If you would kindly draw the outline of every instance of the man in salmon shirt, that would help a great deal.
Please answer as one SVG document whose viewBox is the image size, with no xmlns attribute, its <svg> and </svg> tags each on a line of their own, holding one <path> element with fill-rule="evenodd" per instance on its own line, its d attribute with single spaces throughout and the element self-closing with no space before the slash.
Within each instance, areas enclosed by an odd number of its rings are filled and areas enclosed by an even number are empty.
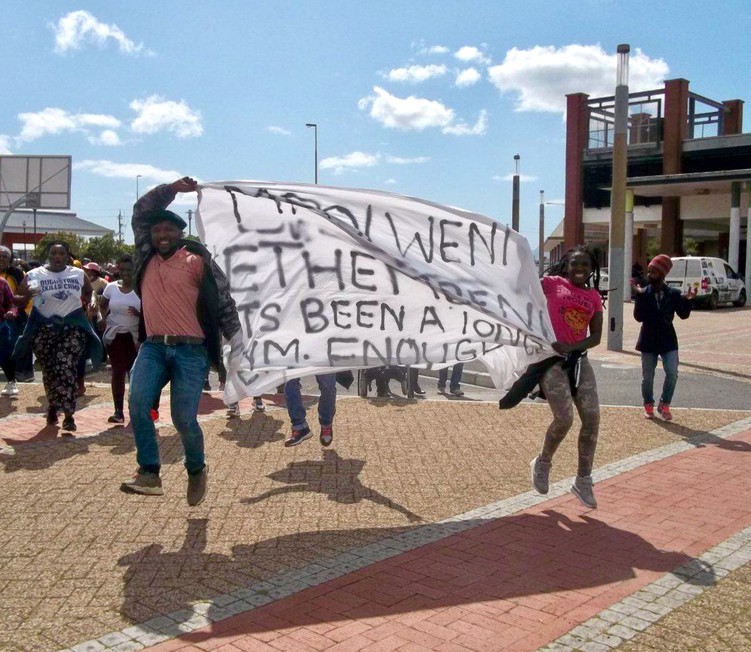
<svg viewBox="0 0 751 652">
<path fill-rule="evenodd" d="M 142 303 L 139 331 L 140 348 L 130 376 L 129 410 L 136 444 L 138 468 L 136 475 L 121 485 L 122 491 L 148 495 L 163 495 L 159 453 L 155 428 L 150 412 L 166 383 L 171 382 L 171 410 L 173 423 L 181 438 L 185 453 L 185 466 L 188 473 L 187 503 L 192 506 L 200 504 L 206 495 L 208 470 L 205 459 L 203 433 L 197 420 L 198 407 L 208 366 L 212 362 L 217 368 L 221 360 L 221 335 L 234 347 L 241 343 L 241 327 L 226 277 L 201 243 L 182 239 L 182 233 L 187 224 L 180 216 L 166 209 L 179 192 L 196 192 L 198 183 L 188 176 L 171 183 L 158 186 L 146 194 L 135 204 L 132 222 L 136 245 L 134 254 L 135 286 Z"/>
</svg>

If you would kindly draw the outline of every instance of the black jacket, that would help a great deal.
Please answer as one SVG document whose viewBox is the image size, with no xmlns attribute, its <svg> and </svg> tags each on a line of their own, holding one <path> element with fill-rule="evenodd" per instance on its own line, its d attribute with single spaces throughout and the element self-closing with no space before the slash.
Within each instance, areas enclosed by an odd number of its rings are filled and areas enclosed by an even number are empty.
<svg viewBox="0 0 751 652">
<path fill-rule="evenodd" d="M 219 369 L 222 362 L 221 335 L 229 340 L 240 331 L 241 327 L 234 300 L 231 296 L 229 282 L 208 251 L 199 241 L 183 240 L 179 243 L 193 253 L 201 256 L 204 263 L 204 272 L 200 286 L 197 307 L 197 317 L 205 335 L 209 358 L 215 368 Z M 134 271 L 136 293 L 141 297 L 141 286 L 148 261 L 156 253 L 151 244 L 150 226 L 147 213 L 152 210 L 164 208 L 170 204 L 176 195 L 167 183 L 155 188 L 141 197 L 134 207 L 132 222 L 135 239 Z M 139 327 L 139 340 L 144 341 L 146 334 L 142 309 Z"/>
<path fill-rule="evenodd" d="M 659 306 L 654 288 L 650 285 L 643 294 L 635 294 L 634 319 L 642 324 L 636 348 L 640 352 L 662 354 L 678 350 L 678 343 L 673 321 L 676 314 L 682 319 L 688 318 L 692 308 L 692 302 L 685 298 L 678 289 L 664 285 L 662 289 L 663 295 Z"/>
</svg>

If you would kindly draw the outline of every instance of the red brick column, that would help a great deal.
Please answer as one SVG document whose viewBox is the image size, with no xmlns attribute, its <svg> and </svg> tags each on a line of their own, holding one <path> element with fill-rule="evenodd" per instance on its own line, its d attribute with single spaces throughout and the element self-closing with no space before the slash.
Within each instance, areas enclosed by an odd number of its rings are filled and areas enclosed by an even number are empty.
<svg viewBox="0 0 751 652">
<path fill-rule="evenodd" d="M 676 174 L 682 172 L 682 144 L 687 136 L 687 123 L 689 84 L 688 80 L 682 78 L 665 81 L 665 111 L 663 135 L 663 174 Z M 664 197 L 662 204 L 661 251 L 669 255 L 677 255 L 681 253 L 682 245 L 682 223 L 680 219 L 680 210 L 679 197 Z"/>
<path fill-rule="evenodd" d="M 564 248 L 568 249 L 584 242 L 583 209 L 583 168 L 584 154 L 587 146 L 589 129 L 589 113 L 587 104 L 589 96 L 583 93 L 567 94 L 566 155 L 565 169 L 566 179 L 564 229 Z"/>
</svg>

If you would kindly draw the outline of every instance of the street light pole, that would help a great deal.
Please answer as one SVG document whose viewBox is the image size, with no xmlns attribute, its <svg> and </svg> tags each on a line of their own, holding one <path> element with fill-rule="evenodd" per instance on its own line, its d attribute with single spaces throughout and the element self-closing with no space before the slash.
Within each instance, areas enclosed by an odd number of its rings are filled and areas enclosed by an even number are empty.
<svg viewBox="0 0 751 652">
<path fill-rule="evenodd" d="M 544 207 L 544 191 L 540 190 L 539 221 L 539 230 L 538 253 L 539 260 L 538 263 L 538 272 L 540 277 L 542 277 L 544 270 L 544 224 L 545 220 Z"/>
<path fill-rule="evenodd" d="M 136 175 L 136 200 L 137 202 L 140 196 L 139 191 L 139 179 L 140 179 L 142 175 Z"/>
<path fill-rule="evenodd" d="M 627 172 L 627 143 L 628 97 L 629 92 L 628 81 L 629 74 L 628 69 L 630 45 L 621 43 L 617 48 L 617 75 L 614 106 L 615 115 L 612 169 L 611 212 L 609 236 L 609 283 L 616 286 L 608 288 L 608 327 L 607 350 L 621 351 L 623 347 L 623 320 L 625 252 L 625 239 Z"/>
<path fill-rule="evenodd" d="M 314 130 L 314 179 L 315 184 L 318 184 L 318 158 L 317 135 L 317 123 L 306 123 L 306 127 L 310 128 L 311 126 Z"/>
<path fill-rule="evenodd" d="M 188 209 L 187 214 L 188 212 L 188 216 L 189 236 L 193 235 L 192 234 L 192 223 L 193 211 Z"/>
<path fill-rule="evenodd" d="M 513 156 L 515 163 L 515 173 L 513 177 L 512 190 L 512 229 L 517 232 L 519 231 L 519 198 L 520 190 L 519 186 L 520 182 L 519 171 L 520 154 L 517 154 Z"/>
</svg>

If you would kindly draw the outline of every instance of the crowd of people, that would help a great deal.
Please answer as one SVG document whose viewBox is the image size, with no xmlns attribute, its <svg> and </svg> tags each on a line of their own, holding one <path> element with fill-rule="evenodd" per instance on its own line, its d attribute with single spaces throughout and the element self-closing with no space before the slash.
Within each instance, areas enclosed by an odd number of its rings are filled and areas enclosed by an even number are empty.
<svg viewBox="0 0 751 652">
<path fill-rule="evenodd" d="M 187 176 L 170 184 L 162 184 L 142 196 L 135 205 L 132 223 L 135 240 L 134 255 L 103 266 L 94 261 L 79 261 L 64 241 L 49 242 L 44 263 L 14 261 L 10 249 L 0 246 L 0 364 L 8 382 L 0 394 L 11 398 L 19 393 L 17 382 L 33 380 L 32 353 L 40 364 L 48 404 L 47 423 L 54 426 L 63 412 L 62 430 L 75 431 L 76 399 L 85 392 L 84 375 L 89 364 L 96 371 L 105 359 L 109 359 L 114 410 L 109 423 L 124 424 L 126 380 L 129 376 L 129 414 L 136 447 L 137 472 L 120 485 L 123 492 L 162 496 L 161 467 L 155 426 L 162 389 L 171 382 L 170 400 L 172 420 L 183 444 L 188 481 L 187 502 L 192 506 L 202 503 L 209 483 L 203 433 L 196 416 L 211 366 L 219 372 L 221 390 L 226 377 L 222 356 L 223 346 L 242 347 L 241 325 L 227 279 L 202 243 L 183 239 L 184 219 L 167 208 L 179 193 L 195 192 L 198 184 Z M 530 462 L 533 488 L 546 495 L 554 454 L 573 424 L 574 406 L 582 419 L 578 442 L 578 469 L 571 490 L 587 508 L 597 508 L 592 479 L 600 412 L 595 375 L 586 352 L 600 343 L 603 324 L 603 296 L 597 259 L 587 247 L 578 245 L 551 267 L 541 280 L 556 340 L 552 347 L 558 355 L 530 368 L 529 377 L 520 379 L 520 387 L 538 386 L 554 414 L 538 456 Z M 635 319 L 642 324 L 637 346 L 642 355 L 644 418 L 655 418 L 654 373 L 660 357 L 666 374 L 656 416 L 671 420 L 670 405 L 677 381 L 678 344 L 673 323 L 676 314 L 683 320 L 690 315 L 695 289 L 684 295 L 664 283 L 673 262 L 663 253 L 650 262 L 644 282 L 632 281 Z M 319 440 L 322 446 L 332 445 L 337 383 L 352 384 L 352 373 L 316 375 L 321 394 L 318 402 Z M 389 380 L 398 380 L 404 393 L 424 394 L 415 369 L 381 367 L 364 371 L 362 377 L 367 387 L 375 382 L 378 397 L 390 395 Z M 301 394 L 300 380 L 295 378 L 282 387 L 293 431 L 284 446 L 296 446 L 312 436 Z M 462 363 L 439 372 L 438 391 L 461 397 Z M 262 397 L 253 398 L 256 411 L 265 410 Z M 237 404 L 228 407 L 230 416 L 240 413 Z M 523 396 L 512 388 L 510 395 Z"/>
</svg>

